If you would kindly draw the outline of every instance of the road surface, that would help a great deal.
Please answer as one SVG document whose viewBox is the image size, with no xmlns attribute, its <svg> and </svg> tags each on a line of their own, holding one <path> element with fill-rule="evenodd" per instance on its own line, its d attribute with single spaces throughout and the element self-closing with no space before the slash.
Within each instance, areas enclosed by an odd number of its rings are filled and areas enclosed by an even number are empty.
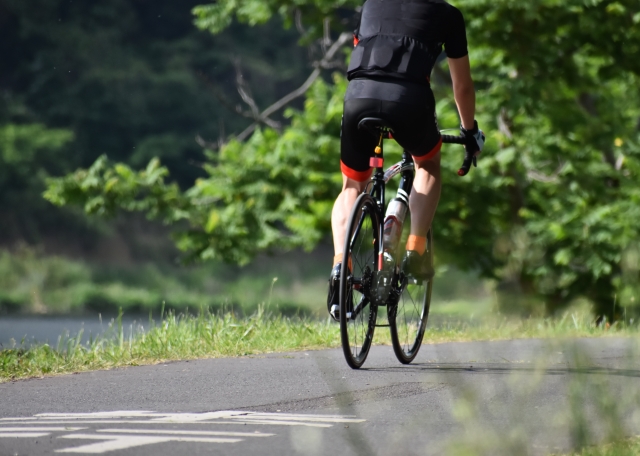
<svg viewBox="0 0 640 456">
<path fill-rule="evenodd" d="M 453 343 L 424 345 L 414 364 L 405 367 L 397 362 L 390 347 L 374 347 L 362 370 L 348 369 L 340 349 L 170 363 L 61 376 L 0 384 L 0 455 L 106 454 L 115 456 L 134 455 L 330 455 L 447 454 L 454 448 L 466 445 L 493 454 L 546 454 L 570 449 L 577 421 L 571 412 L 584 407 L 589 436 L 594 442 L 605 435 L 596 398 L 610 398 L 627 434 L 639 433 L 640 367 L 636 339 L 602 338 L 559 342 L 535 340 Z"/>
</svg>

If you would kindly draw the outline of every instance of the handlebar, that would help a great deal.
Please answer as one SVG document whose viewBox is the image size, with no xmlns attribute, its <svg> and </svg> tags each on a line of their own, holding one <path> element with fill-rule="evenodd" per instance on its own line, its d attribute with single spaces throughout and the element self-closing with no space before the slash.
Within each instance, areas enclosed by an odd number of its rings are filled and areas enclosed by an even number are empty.
<svg viewBox="0 0 640 456">
<path fill-rule="evenodd" d="M 457 174 L 460 176 L 465 176 L 470 171 L 472 163 L 474 167 L 477 167 L 477 160 L 476 156 L 469 153 L 465 150 L 465 155 L 462 166 L 459 169 Z M 443 143 L 460 144 L 464 145 L 466 142 L 465 137 L 461 135 L 459 136 L 446 135 L 442 135 L 442 139 Z"/>
</svg>

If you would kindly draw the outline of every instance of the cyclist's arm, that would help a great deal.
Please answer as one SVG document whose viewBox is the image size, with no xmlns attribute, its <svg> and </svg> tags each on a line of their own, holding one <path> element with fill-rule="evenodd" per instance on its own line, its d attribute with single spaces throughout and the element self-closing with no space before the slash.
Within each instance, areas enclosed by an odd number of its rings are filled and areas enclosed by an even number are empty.
<svg viewBox="0 0 640 456">
<path fill-rule="evenodd" d="M 468 54 L 463 57 L 457 58 L 447 58 L 453 85 L 454 96 L 461 120 L 462 126 L 466 129 L 470 130 L 474 128 L 475 106 L 475 93 L 474 84 L 471 75 L 469 59 Z"/>
</svg>

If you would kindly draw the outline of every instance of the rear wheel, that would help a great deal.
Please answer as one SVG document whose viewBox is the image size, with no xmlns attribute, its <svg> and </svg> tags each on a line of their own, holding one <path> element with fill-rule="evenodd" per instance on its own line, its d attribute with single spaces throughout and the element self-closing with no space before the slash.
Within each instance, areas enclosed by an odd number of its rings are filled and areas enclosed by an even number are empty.
<svg viewBox="0 0 640 456">
<path fill-rule="evenodd" d="M 433 278 L 425 279 L 417 279 L 401 271 L 400 277 L 402 292 L 397 304 L 389 308 L 389 322 L 393 348 L 397 358 L 402 364 L 407 364 L 413 361 L 420 348 L 427 323 L 432 291 Z M 427 236 L 427 244 L 425 254 L 429 256 L 425 259 L 433 266 L 433 246 L 432 231 L 430 230 Z M 404 222 L 407 229 L 411 225 L 408 220 Z"/>
<path fill-rule="evenodd" d="M 376 269 L 376 262 L 377 254 L 380 243 L 380 217 L 377 205 L 373 198 L 368 194 L 362 194 L 357 199 L 349 220 L 342 265 L 340 284 L 340 326 L 343 351 L 348 365 L 355 369 L 360 368 L 367 357 L 373 338 L 378 307 L 371 303 L 371 292 L 374 273 Z"/>
</svg>

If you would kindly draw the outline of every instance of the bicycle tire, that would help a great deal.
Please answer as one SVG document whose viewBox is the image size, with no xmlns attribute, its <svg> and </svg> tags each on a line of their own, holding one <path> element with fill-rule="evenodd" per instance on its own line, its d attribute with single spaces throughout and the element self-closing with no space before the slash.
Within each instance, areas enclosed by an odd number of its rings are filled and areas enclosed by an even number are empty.
<svg viewBox="0 0 640 456">
<path fill-rule="evenodd" d="M 402 293 L 397 304 L 389 312 L 389 320 L 393 349 L 398 360 L 404 364 L 409 364 L 414 360 L 421 346 L 428 319 L 433 283 L 433 278 L 418 281 L 407 277 L 407 283 L 403 285 Z M 425 254 L 433 266 L 433 238 L 431 229 L 427 235 L 427 244 Z M 410 226 L 409 222 L 404 226 Z"/>
<path fill-rule="evenodd" d="M 348 365 L 354 369 L 360 368 L 365 361 L 369 352 L 374 334 L 377 315 L 377 306 L 373 304 L 370 298 L 374 273 L 376 270 L 377 254 L 380 243 L 380 223 L 381 218 L 377 204 L 369 194 L 363 193 L 357 199 L 348 222 L 340 281 L 340 325 L 341 339 L 344 355 Z"/>
</svg>

